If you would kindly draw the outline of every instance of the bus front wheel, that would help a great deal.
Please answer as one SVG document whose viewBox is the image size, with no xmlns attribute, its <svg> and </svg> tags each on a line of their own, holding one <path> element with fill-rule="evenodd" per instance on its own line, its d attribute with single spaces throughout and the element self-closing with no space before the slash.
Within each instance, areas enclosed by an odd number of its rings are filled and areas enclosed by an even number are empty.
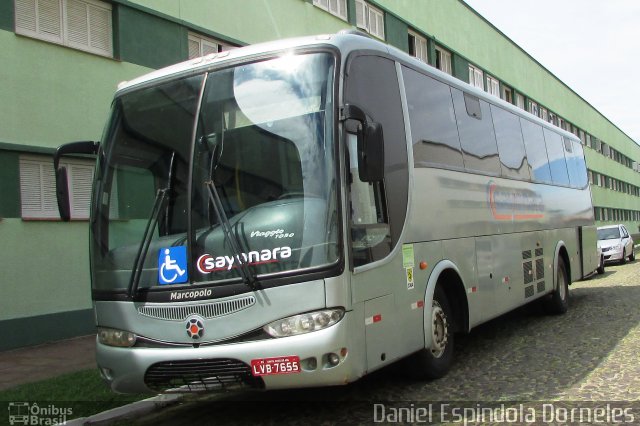
<svg viewBox="0 0 640 426">
<path fill-rule="evenodd" d="M 408 360 L 408 372 L 413 376 L 422 379 L 436 379 L 445 376 L 449 370 L 453 359 L 454 339 L 454 334 L 453 313 L 446 294 L 439 284 L 435 290 L 432 304 L 430 312 L 425 312 L 426 320 L 431 321 L 431 342 L 428 342 L 429 346 L 412 355 Z"/>
</svg>

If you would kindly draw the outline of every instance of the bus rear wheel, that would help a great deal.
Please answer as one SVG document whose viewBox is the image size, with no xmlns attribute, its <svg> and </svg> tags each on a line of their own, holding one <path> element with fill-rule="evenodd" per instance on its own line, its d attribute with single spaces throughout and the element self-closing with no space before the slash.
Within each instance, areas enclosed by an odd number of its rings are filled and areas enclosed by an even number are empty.
<svg viewBox="0 0 640 426">
<path fill-rule="evenodd" d="M 546 302 L 546 307 L 549 312 L 553 314 L 563 314 L 568 310 L 569 300 L 569 278 L 565 264 L 562 258 L 559 258 L 556 276 L 556 286 L 554 291 Z"/>
<path fill-rule="evenodd" d="M 453 313 L 447 297 L 442 287 L 438 285 L 435 290 L 432 306 L 430 312 L 425 312 L 426 320 L 431 321 L 431 342 L 426 342 L 429 346 L 412 355 L 408 360 L 407 366 L 409 375 L 422 379 L 436 379 L 445 376 L 449 370 L 453 359 L 454 339 L 454 334 Z"/>
</svg>

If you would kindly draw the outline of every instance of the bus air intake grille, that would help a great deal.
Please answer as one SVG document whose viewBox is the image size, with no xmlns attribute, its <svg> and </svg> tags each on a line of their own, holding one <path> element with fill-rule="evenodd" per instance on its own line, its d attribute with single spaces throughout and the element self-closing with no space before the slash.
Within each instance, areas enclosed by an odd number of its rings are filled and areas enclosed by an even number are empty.
<svg viewBox="0 0 640 426">
<path fill-rule="evenodd" d="M 525 298 L 528 298 L 533 296 L 534 294 L 534 286 L 532 285 L 525 288 Z"/>
<path fill-rule="evenodd" d="M 538 257 L 543 256 L 543 252 L 544 253 L 542 248 L 537 248 L 535 251 L 535 257 Z"/>
<path fill-rule="evenodd" d="M 172 305 L 168 306 L 165 304 L 145 304 L 138 307 L 139 314 L 149 317 L 157 319 L 176 321 L 182 321 L 191 315 L 196 314 L 206 319 L 210 319 L 227 315 L 243 310 L 255 304 L 256 300 L 253 295 L 234 299 L 203 304 L 187 305 Z"/>
<path fill-rule="evenodd" d="M 249 388 L 264 389 L 264 381 L 259 377 L 252 376 L 250 366 L 238 360 L 232 359 L 201 359 L 195 360 L 170 361 L 157 363 L 149 367 L 144 376 L 145 385 L 156 392 L 195 392 Z"/>
<path fill-rule="evenodd" d="M 537 292 L 540 293 L 544 291 L 545 289 L 545 283 L 546 282 L 542 281 L 537 284 Z"/>
<path fill-rule="evenodd" d="M 544 278 L 544 260 L 542 259 L 537 259 L 535 268 L 536 270 L 536 280 L 539 280 Z"/>
<path fill-rule="evenodd" d="M 522 252 L 522 256 L 523 260 L 526 260 L 531 258 L 531 250 L 527 250 Z"/>
<path fill-rule="evenodd" d="M 531 283 L 533 280 L 533 265 L 531 261 L 527 261 L 529 262 L 524 262 L 523 267 L 523 273 L 524 283 L 527 284 Z"/>
</svg>

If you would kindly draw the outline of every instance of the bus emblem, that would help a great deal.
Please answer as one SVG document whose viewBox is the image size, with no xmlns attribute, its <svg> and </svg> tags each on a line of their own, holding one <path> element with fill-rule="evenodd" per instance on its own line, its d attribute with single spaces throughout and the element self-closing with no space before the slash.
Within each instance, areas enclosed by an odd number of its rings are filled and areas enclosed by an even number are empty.
<svg viewBox="0 0 640 426">
<path fill-rule="evenodd" d="M 204 320 L 200 317 L 196 316 L 192 316 L 187 320 L 186 327 L 187 335 L 191 338 L 195 340 L 199 339 L 203 336 L 204 332 L 204 324 L 203 326 Z"/>
</svg>

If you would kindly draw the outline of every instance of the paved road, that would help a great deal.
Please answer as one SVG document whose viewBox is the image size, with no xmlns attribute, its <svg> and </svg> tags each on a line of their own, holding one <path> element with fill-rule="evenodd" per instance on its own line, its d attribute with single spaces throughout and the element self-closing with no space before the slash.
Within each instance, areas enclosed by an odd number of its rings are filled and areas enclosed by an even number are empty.
<svg viewBox="0 0 640 426">
<path fill-rule="evenodd" d="M 375 413 L 377 402 L 405 407 L 426 406 L 426 401 L 472 401 L 463 404 L 473 406 L 474 401 L 537 401 L 536 411 L 546 401 L 578 401 L 588 407 L 590 401 L 622 401 L 622 408 L 633 406 L 635 423 L 640 423 L 640 325 L 640 260 L 624 265 L 607 266 L 605 274 L 571 285 L 569 313 L 562 316 L 548 316 L 535 306 L 528 306 L 474 329 L 471 333 L 458 339 L 453 369 L 444 379 L 427 382 L 413 381 L 393 366 L 366 377 L 354 384 L 345 387 L 275 392 L 250 392 L 196 399 L 137 420 L 139 424 L 148 425 L 213 423 L 218 424 L 367 424 L 375 422 L 374 416 L 389 421 L 389 411 Z M 631 417 L 622 417 L 617 420 L 628 421 Z"/>
</svg>

